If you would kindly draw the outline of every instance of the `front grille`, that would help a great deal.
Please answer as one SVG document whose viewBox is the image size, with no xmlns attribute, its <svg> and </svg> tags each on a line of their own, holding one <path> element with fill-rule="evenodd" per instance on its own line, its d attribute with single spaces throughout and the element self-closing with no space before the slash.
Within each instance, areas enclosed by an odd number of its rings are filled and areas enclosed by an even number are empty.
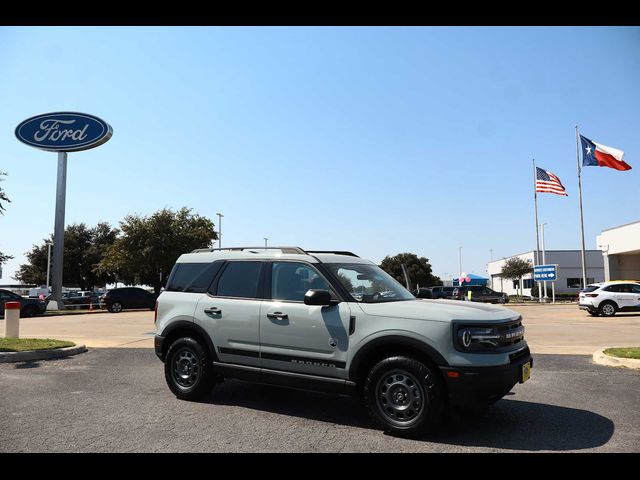
<svg viewBox="0 0 640 480">
<path fill-rule="evenodd" d="M 498 328 L 498 332 L 500 336 L 498 343 L 498 348 L 511 347 L 524 341 L 524 328 L 522 325 L 522 319 L 518 318 L 517 320 L 509 323 L 500 325 Z"/>
</svg>

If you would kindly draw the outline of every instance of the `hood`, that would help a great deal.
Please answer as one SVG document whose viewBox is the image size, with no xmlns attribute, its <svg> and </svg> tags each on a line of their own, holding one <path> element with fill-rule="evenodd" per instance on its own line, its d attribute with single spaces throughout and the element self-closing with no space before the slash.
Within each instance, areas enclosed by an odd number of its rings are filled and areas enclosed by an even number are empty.
<svg viewBox="0 0 640 480">
<path fill-rule="evenodd" d="M 519 318 L 519 313 L 501 306 L 456 300 L 440 300 L 417 299 L 413 300 L 383 303 L 359 303 L 358 305 L 367 315 L 397 318 L 416 319 L 447 322 L 454 320 L 475 321 L 501 321 Z"/>
</svg>

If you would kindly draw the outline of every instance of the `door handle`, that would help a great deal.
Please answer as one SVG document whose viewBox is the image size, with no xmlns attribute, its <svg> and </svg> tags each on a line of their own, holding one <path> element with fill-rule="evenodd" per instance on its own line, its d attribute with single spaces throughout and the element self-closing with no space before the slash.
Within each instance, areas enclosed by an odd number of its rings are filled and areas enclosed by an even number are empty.
<svg viewBox="0 0 640 480">
<path fill-rule="evenodd" d="M 204 309 L 204 313 L 211 314 L 222 314 L 222 311 L 216 307 L 212 307 L 210 308 L 206 308 Z"/>
<path fill-rule="evenodd" d="M 288 315 L 281 312 L 275 312 L 273 313 L 267 313 L 267 317 L 271 319 L 279 320 L 283 320 L 288 319 Z"/>
</svg>

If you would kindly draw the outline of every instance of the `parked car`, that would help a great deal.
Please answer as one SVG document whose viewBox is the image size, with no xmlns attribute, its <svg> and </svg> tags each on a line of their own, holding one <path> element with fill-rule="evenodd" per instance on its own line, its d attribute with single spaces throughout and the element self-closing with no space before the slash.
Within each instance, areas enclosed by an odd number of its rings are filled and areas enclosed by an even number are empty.
<svg viewBox="0 0 640 480">
<path fill-rule="evenodd" d="M 32 298 L 26 298 L 4 289 L 0 289 L 0 315 L 4 315 L 4 306 L 5 302 L 13 301 L 17 301 L 21 302 L 20 317 L 31 317 L 43 314 L 46 308 L 46 304 L 43 300 Z"/>
<path fill-rule="evenodd" d="M 91 291 L 69 291 L 63 293 L 62 298 L 65 308 L 84 308 L 88 309 L 92 305 L 98 308 L 100 301 L 100 297 L 98 294 Z"/>
<path fill-rule="evenodd" d="M 414 291 L 414 294 L 416 298 L 423 298 L 430 299 L 435 298 L 433 295 L 432 289 L 430 287 L 426 287 L 424 288 L 419 288 Z"/>
<path fill-rule="evenodd" d="M 110 290 L 100 297 L 100 301 L 101 309 L 104 305 L 110 313 L 118 313 L 126 309 L 134 309 L 147 308 L 153 310 L 155 306 L 157 295 L 153 294 L 142 288 L 134 287 L 124 287 Z"/>
<path fill-rule="evenodd" d="M 414 437 L 425 433 L 443 418 L 449 405 L 481 408 L 504 397 L 516 384 L 529 380 L 533 361 L 524 336 L 521 314 L 503 307 L 417 300 L 406 288 L 372 262 L 347 252 L 308 252 L 298 247 L 238 248 L 196 252 L 180 255 L 156 304 L 154 350 L 163 363 L 167 385 L 177 398 L 191 401 L 208 395 L 213 386 L 228 377 L 295 388 L 362 396 L 368 411 L 376 423 L 393 435 Z"/>
<path fill-rule="evenodd" d="M 453 286 L 435 286 L 431 288 L 432 294 L 434 299 L 442 298 L 449 299 L 453 298 L 453 294 L 454 288 Z"/>
<path fill-rule="evenodd" d="M 593 316 L 613 316 L 619 311 L 623 312 L 630 311 L 640 311 L 640 282 L 616 281 L 611 281 L 586 285 L 588 286 L 579 293 L 579 308 L 586 311 Z"/>
<path fill-rule="evenodd" d="M 489 303 L 507 303 L 509 299 L 507 294 L 503 292 L 497 292 L 487 287 L 479 285 L 470 285 L 464 286 L 454 287 L 453 298 L 460 300 L 468 300 L 468 292 L 471 291 L 471 301 Z"/>
</svg>

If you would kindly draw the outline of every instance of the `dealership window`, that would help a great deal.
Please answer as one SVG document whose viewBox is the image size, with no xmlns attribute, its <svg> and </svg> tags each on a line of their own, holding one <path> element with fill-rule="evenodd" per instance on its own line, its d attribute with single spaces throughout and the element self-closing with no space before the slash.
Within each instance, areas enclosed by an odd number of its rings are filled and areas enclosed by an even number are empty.
<svg viewBox="0 0 640 480">
<path fill-rule="evenodd" d="M 527 289 L 532 288 L 533 279 L 523 279 L 523 289 Z M 519 289 L 520 285 L 519 280 L 513 280 L 513 288 L 515 289 Z"/>
<path fill-rule="evenodd" d="M 577 289 L 581 288 L 582 284 L 582 278 L 567 278 L 567 288 L 572 288 Z M 594 278 L 592 277 L 587 277 L 587 284 L 595 283 L 594 282 Z"/>
</svg>

